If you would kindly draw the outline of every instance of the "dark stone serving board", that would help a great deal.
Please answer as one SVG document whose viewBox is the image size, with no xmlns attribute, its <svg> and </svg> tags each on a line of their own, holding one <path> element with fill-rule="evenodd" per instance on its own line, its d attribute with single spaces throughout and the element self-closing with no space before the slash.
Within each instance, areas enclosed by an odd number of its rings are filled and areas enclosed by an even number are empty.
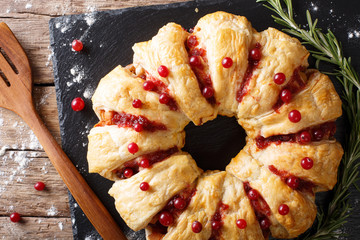
<svg viewBox="0 0 360 240">
<path fill-rule="evenodd" d="M 245 16 L 250 20 L 254 28 L 260 31 L 269 27 L 282 28 L 275 24 L 271 17 L 272 13 L 254 0 L 200 0 L 190 2 L 133 8 L 58 17 L 50 20 L 50 28 L 51 48 L 53 52 L 53 63 L 62 142 L 62 147 L 67 154 L 116 220 L 129 239 L 144 239 L 143 231 L 133 232 L 124 223 L 114 208 L 114 201 L 107 193 L 112 183 L 96 174 L 88 174 L 87 169 L 86 153 L 87 149 L 87 133 L 98 120 L 92 110 L 90 99 L 100 79 L 115 67 L 120 64 L 124 66 L 132 62 L 132 45 L 137 42 L 148 40 L 155 35 L 160 27 L 171 21 L 178 23 L 187 29 L 194 26 L 200 17 L 217 10 L 221 10 Z M 223 170 L 230 160 L 245 145 L 245 134 L 242 128 L 238 126 L 234 118 L 219 117 L 199 128 L 189 123 L 186 129 L 187 136 L 184 150 L 190 152 L 201 168 L 205 169 L 219 169 Z M 360 2 L 356 0 L 328 1 L 311 0 L 293 0 L 297 23 L 305 24 L 305 10 L 309 9 L 312 14 L 313 18 L 319 18 L 319 26 L 325 29 L 330 28 L 343 44 L 345 54 L 352 57 L 352 61 L 355 69 L 360 70 L 360 28 L 360 15 L 356 14 L 360 6 Z M 97 239 L 101 238 L 91 225 L 70 194 L 70 205 L 73 224 L 74 239 Z M 354 208 L 347 224 L 340 230 L 345 239 L 356 239 L 360 234 L 359 222 L 360 218 L 358 200 L 360 196 L 359 192 L 353 191 L 351 198 L 351 203 Z M 86 107 L 82 112 L 73 112 L 70 106 L 72 99 L 80 96 L 85 99 Z M 343 143 L 347 132 L 346 120 L 342 118 L 337 121 L 338 129 L 336 137 Z M 71 43 L 72 39 L 81 39 L 85 47 L 84 51 L 78 53 L 71 50 Z M 331 192 L 319 194 L 317 204 L 326 205 L 331 196 Z M 342 90 L 340 84 L 335 84 L 339 94 Z M 331 67 L 323 65 L 323 69 L 331 72 Z"/>
</svg>

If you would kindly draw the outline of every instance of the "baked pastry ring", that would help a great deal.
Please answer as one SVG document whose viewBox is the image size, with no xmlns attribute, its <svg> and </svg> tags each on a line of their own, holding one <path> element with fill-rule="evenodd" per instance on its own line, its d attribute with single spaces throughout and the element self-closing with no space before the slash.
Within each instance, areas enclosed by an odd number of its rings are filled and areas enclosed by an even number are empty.
<svg viewBox="0 0 360 240">
<path fill-rule="evenodd" d="M 216 12 L 203 17 L 190 33 L 175 23 L 166 24 L 150 41 L 134 44 L 134 63 L 126 67 L 118 66 L 101 80 L 92 99 L 94 111 L 101 121 L 90 131 L 88 153 L 89 171 L 99 174 L 115 182 L 109 193 L 115 200 L 115 205 L 122 218 L 134 230 L 145 228 L 147 239 L 266 239 L 271 235 L 277 238 L 293 238 L 306 231 L 312 224 L 316 216 L 315 193 L 332 189 L 336 183 L 338 167 L 344 150 L 334 137 L 336 129 L 335 120 L 342 114 L 341 102 L 330 79 L 316 70 L 307 70 L 309 53 L 298 40 L 272 28 L 258 33 L 246 18 L 223 12 Z M 198 126 L 215 118 L 217 114 L 235 117 L 247 133 L 246 145 L 223 171 L 208 171 L 203 174 L 189 154 L 181 151 L 185 136 L 184 127 L 191 121 Z"/>
</svg>

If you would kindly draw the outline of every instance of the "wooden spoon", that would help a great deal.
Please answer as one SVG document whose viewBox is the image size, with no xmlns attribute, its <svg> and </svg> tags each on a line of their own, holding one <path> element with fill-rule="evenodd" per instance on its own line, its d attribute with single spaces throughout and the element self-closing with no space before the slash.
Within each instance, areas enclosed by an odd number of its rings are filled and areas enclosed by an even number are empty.
<svg viewBox="0 0 360 240">
<path fill-rule="evenodd" d="M 37 137 L 55 168 L 58 172 L 71 193 L 90 221 L 99 233 L 105 239 L 114 239 L 125 240 L 126 238 L 107 210 L 63 151 L 44 124 L 35 109 L 32 97 L 32 80 L 31 71 L 28 59 L 24 51 L 14 35 L 5 23 L 0 23 L 0 106 L 15 112 L 29 125 Z"/>
</svg>

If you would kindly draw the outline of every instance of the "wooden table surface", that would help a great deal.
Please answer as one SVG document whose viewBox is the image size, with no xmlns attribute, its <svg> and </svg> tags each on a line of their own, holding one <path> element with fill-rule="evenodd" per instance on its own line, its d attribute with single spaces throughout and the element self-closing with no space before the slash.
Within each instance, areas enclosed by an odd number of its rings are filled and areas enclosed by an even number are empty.
<svg viewBox="0 0 360 240">
<path fill-rule="evenodd" d="M 72 239 L 71 221 L 69 209 L 67 189 L 53 167 L 35 136 L 26 124 L 15 114 L 7 110 L 0 108 L 0 238 L 5 239 Z M 0 22 L 5 22 L 12 30 L 27 54 L 32 68 L 34 85 L 33 98 L 40 115 L 55 138 L 60 142 L 59 126 L 51 58 L 48 22 L 52 17 L 96 11 L 164 3 L 181 2 L 185 0 L 97 0 L 57 0 L 53 1 L 37 0 L 1 0 L 0 15 Z M 17 223 L 10 222 L 9 215 L 15 211 L 22 215 L 22 221 Z M 37 181 L 43 181 L 46 185 L 45 191 L 36 191 L 33 186 Z"/>
</svg>

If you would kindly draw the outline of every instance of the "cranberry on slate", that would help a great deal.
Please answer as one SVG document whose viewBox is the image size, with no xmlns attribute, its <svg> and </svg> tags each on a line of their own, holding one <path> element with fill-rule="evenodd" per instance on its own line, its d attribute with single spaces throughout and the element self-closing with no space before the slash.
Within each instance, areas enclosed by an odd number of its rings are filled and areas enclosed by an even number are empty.
<svg viewBox="0 0 360 240">
<path fill-rule="evenodd" d="M 313 166 L 313 160 L 311 158 L 307 157 L 306 157 L 302 159 L 301 162 L 301 166 L 306 170 L 308 170 L 312 168 Z"/>
<path fill-rule="evenodd" d="M 240 229 L 245 229 L 247 225 L 247 224 L 246 220 L 242 219 L 238 219 L 236 222 L 237 227 Z"/>
<path fill-rule="evenodd" d="M 286 78 L 285 74 L 280 72 L 278 73 L 276 73 L 273 78 L 274 82 L 279 85 L 283 84 L 285 82 Z"/>
<path fill-rule="evenodd" d="M 288 205 L 284 204 L 281 204 L 278 209 L 279 214 L 282 215 L 287 215 L 289 213 L 289 209 Z"/>
<path fill-rule="evenodd" d="M 83 43 L 79 40 L 75 39 L 74 41 L 73 39 L 72 45 L 72 49 L 75 51 L 81 51 L 83 48 Z"/>
<path fill-rule="evenodd" d="M 13 222 L 19 222 L 21 219 L 21 217 L 19 213 L 15 212 L 10 215 L 10 220 Z"/>
<path fill-rule="evenodd" d="M 128 146 L 128 151 L 132 154 L 136 154 L 134 153 L 138 152 L 139 148 L 137 144 L 133 142 L 132 144 L 131 142 Z"/>
<path fill-rule="evenodd" d="M 174 220 L 172 215 L 167 211 L 164 211 L 160 214 L 159 219 L 160 224 L 161 224 L 166 227 L 170 226 L 173 222 L 173 220 Z"/>
<path fill-rule="evenodd" d="M 301 119 L 301 113 L 297 110 L 291 110 L 293 111 L 289 112 L 288 117 L 291 122 L 296 123 L 300 121 Z"/>
<path fill-rule="evenodd" d="M 299 180 L 298 178 L 294 176 L 290 176 L 286 181 L 287 185 L 293 189 L 297 189 L 299 185 Z"/>
<path fill-rule="evenodd" d="M 233 61 L 230 57 L 226 57 L 224 58 L 223 58 L 222 62 L 222 66 L 225 68 L 229 68 L 233 65 Z"/>
<path fill-rule="evenodd" d="M 80 97 L 76 97 L 78 98 L 74 98 L 71 103 L 71 106 L 74 111 L 80 111 L 84 109 L 85 105 L 84 100 Z"/>
<path fill-rule="evenodd" d="M 45 184 L 42 182 L 37 182 L 34 186 L 35 189 L 39 191 L 41 191 L 45 188 Z"/>
<path fill-rule="evenodd" d="M 196 221 L 195 220 L 192 224 L 192 231 L 195 233 L 200 233 L 202 230 L 202 224 L 200 222 Z"/>
<path fill-rule="evenodd" d="M 141 100 L 139 99 L 134 99 L 132 103 L 132 106 L 135 108 L 141 108 L 142 104 Z"/>
<path fill-rule="evenodd" d="M 169 75 L 169 70 L 166 66 L 162 65 L 158 67 L 158 72 L 160 76 L 165 78 L 166 77 Z"/>
<path fill-rule="evenodd" d="M 148 183 L 146 182 L 142 182 L 140 185 L 140 189 L 143 191 L 145 191 L 149 190 L 150 187 Z"/>
</svg>

